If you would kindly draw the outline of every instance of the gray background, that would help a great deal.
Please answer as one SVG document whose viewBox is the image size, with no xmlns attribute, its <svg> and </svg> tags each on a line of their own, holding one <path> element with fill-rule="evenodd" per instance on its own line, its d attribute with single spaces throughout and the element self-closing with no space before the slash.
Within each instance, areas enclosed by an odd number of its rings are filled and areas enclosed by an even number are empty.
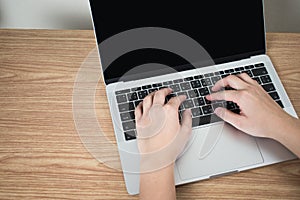
<svg viewBox="0 0 300 200">
<path fill-rule="evenodd" d="M 88 0 L 0 0 L 0 28 L 16 28 L 39 29 L 92 29 L 92 24 L 89 13 L 89 7 Z M 300 0 L 265 0 L 266 22 L 267 32 L 300 32 Z"/>
</svg>

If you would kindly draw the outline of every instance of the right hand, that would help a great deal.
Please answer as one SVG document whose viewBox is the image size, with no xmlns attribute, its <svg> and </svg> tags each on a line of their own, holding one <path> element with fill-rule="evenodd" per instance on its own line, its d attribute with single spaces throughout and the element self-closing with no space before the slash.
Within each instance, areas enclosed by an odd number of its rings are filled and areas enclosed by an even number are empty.
<svg viewBox="0 0 300 200">
<path fill-rule="evenodd" d="M 272 99 L 256 81 L 252 79 L 246 74 L 241 74 L 237 76 L 229 76 L 216 83 L 212 90 L 217 92 L 206 97 L 210 101 L 219 100 L 233 101 L 239 106 L 241 111 L 240 115 L 234 113 L 224 108 L 218 108 L 214 111 L 218 116 L 238 129 L 253 136 L 260 137 L 266 137 L 276 139 L 276 135 L 284 133 L 286 127 L 293 122 L 294 118 L 289 115 Z M 229 86 L 236 90 L 230 90 L 220 91 L 223 87 Z"/>
</svg>

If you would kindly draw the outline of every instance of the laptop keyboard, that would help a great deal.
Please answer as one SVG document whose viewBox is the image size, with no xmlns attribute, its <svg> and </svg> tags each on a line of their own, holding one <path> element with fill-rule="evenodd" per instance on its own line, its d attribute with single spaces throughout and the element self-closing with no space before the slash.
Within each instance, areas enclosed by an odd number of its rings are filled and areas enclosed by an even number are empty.
<svg viewBox="0 0 300 200">
<path fill-rule="evenodd" d="M 137 106 L 148 94 L 166 87 L 170 87 L 174 92 L 166 97 L 166 102 L 174 96 L 185 95 L 188 97 L 182 104 L 179 109 L 179 117 L 181 120 L 182 112 L 186 109 L 191 109 L 193 121 L 192 126 L 197 127 L 217 122 L 222 121 L 218 116 L 214 114 L 214 110 L 219 107 L 224 107 L 239 115 L 240 111 L 238 105 L 232 102 L 220 101 L 216 101 L 212 102 L 206 99 L 205 96 L 211 93 L 211 89 L 214 84 L 220 80 L 230 75 L 236 75 L 242 73 L 247 73 L 252 79 L 256 80 L 271 97 L 283 108 L 284 107 L 268 73 L 267 69 L 265 67 L 264 63 L 258 63 L 258 64 L 241 67 L 210 73 L 179 79 L 166 81 L 161 83 L 156 83 L 119 91 L 115 92 L 123 128 L 125 138 L 127 141 L 136 139 L 136 132 L 134 111 Z M 225 90 L 231 90 L 232 88 L 225 87 Z"/>
</svg>

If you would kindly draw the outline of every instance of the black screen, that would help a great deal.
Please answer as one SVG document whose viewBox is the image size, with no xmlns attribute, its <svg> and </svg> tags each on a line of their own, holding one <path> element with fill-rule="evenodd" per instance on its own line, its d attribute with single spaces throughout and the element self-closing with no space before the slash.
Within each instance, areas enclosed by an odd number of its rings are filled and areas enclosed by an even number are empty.
<svg viewBox="0 0 300 200">
<path fill-rule="evenodd" d="M 161 1 L 154 0 L 148 1 L 112 1 L 90 0 L 90 1 L 98 44 L 114 35 L 127 30 L 144 27 L 159 27 L 171 29 L 182 33 L 192 38 L 205 48 L 216 64 L 249 57 L 255 55 L 265 53 L 265 41 L 263 11 L 263 4 L 262 0 L 237 0 L 219 1 L 215 0 L 199 1 L 171 1 L 167 0 Z M 187 70 L 179 66 L 184 66 L 189 63 L 183 58 L 166 51 L 154 49 L 141 49 L 141 51 L 130 52 L 118 58 L 104 71 L 104 75 L 106 83 L 118 81 L 127 71 L 138 65 L 149 63 L 161 63 L 169 66 L 178 71 Z M 102 53 L 100 48 L 100 56 L 103 61 Z"/>
</svg>

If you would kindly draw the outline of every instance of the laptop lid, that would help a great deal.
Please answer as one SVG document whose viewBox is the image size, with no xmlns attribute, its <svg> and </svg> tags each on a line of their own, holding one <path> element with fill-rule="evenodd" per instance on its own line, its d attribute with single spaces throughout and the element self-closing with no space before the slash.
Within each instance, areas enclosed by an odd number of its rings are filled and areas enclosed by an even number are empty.
<svg viewBox="0 0 300 200">
<path fill-rule="evenodd" d="M 149 27 L 159 27 L 174 30 L 184 34 L 190 37 L 199 43 L 209 54 L 215 63 L 218 64 L 248 58 L 255 55 L 265 54 L 266 50 L 265 41 L 265 32 L 263 8 L 263 0 L 229 1 L 219 1 L 215 0 L 205 1 L 197 1 L 177 2 L 168 0 L 164 1 L 153 0 L 149 1 L 108 1 L 90 0 L 91 9 L 94 25 L 95 33 L 98 44 L 119 33 L 136 28 Z M 126 81 L 126 73 L 135 67 L 143 64 L 152 63 L 160 63 L 168 66 L 179 72 L 202 66 L 193 66 L 193 63 L 189 63 L 183 58 L 171 52 L 160 49 L 144 48 L 121 55 L 108 66 L 103 66 L 104 79 L 106 84 L 118 82 L 121 77 Z M 147 72 L 128 77 L 128 80 L 147 78 L 154 75 L 164 75 L 163 71 L 146 68 Z M 106 59 L 104 49 L 100 49 L 100 44 L 99 49 L 102 65 Z M 202 59 L 198 63 L 206 63 Z"/>
</svg>

